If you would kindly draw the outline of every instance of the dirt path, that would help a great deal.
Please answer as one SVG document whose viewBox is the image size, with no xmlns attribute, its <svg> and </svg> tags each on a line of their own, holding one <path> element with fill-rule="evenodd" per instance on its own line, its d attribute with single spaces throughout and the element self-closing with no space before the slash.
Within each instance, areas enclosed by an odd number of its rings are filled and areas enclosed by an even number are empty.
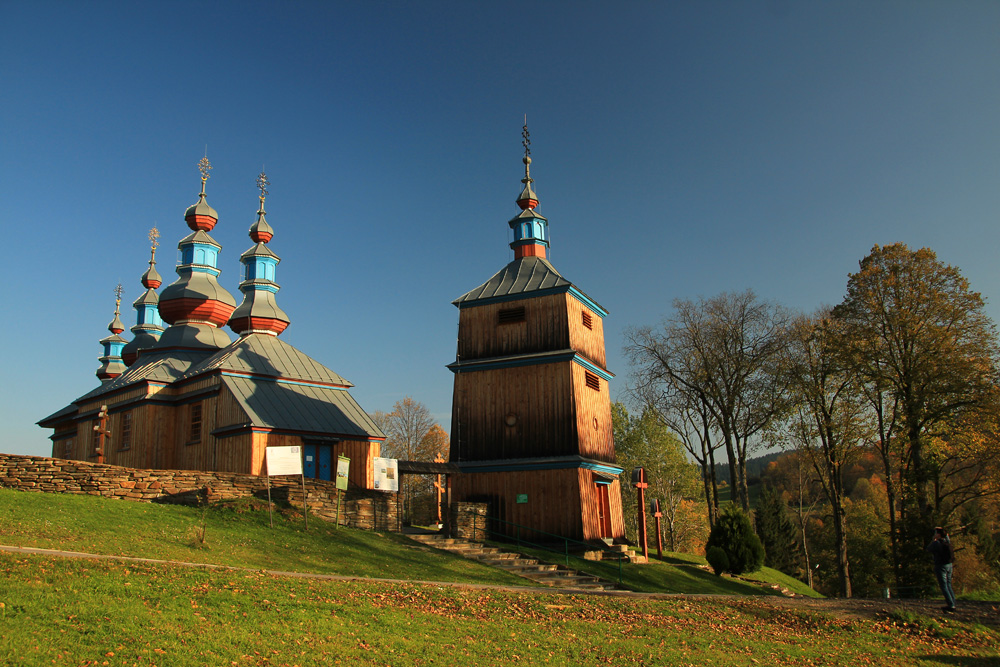
<svg viewBox="0 0 1000 667">
<path fill-rule="evenodd" d="M 959 601 L 955 612 L 949 613 L 943 612 L 943 600 L 885 599 L 839 599 L 835 598 L 819 599 L 801 597 L 789 598 L 780 598 L 762 598 L 772 605 L 805 611 L 830 613 L 843 618 L 865 620 L 884 618 L 895 612 L 902 610 L 929 617 L 953 619 L 969 623 L 978 623 L 1000 629 L 1000 601 L 984 602 Z"/>
</svg>

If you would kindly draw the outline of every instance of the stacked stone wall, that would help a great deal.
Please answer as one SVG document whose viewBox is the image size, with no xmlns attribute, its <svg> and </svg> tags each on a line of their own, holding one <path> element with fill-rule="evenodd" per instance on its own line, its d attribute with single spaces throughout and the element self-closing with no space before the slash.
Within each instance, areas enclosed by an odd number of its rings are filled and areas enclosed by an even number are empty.
<svg viewBox="0 0 1000 667">
<path fill-rule="evenodd" d="M 455 502 L 451 506 L 451 511 L 454 530 L 454 537 L 477 541 L 482 541 L 489 538 L 489 528 L 488 511 L 489 507 L 487 503 Z"/>
<path fill-rule="evenodd" d="M 82 461 L 30 456 L 0 454 L 0 487 L 32 492 L 83 494 L 142 502 L 157 502 L 196 505 L 207 500 L 211 502 L 252 497 L 267 498 L 268 479 L 259 476 L 220 472 L 176 470 L 156 470 L 136 469 Z M 398 529 L 396 494 L 353 488 L 349 488 L 341 497 L 340 524 L 360 529 L 394 531 Z M 309 514 L 334 523 L 337 516 L 337 490 L 333 481 L 309 479 L 304 481 Z M 270 482 L 272 500 L 287 502 L 296 507 L 302 508 L 302 483 L 299 477 L 271 477 Z"/>
</svg>

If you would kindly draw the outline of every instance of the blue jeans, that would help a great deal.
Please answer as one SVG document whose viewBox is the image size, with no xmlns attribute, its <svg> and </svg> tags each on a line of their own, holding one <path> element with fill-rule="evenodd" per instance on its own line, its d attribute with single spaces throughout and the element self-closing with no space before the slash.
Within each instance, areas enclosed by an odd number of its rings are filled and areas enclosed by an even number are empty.
<svg viewBox="0 0 1000 667">
<path fill-rule="evenodd" d="M 948 563 L 935 567 L 935 575 L 946 601 L 948 608 L 955 608 L 955 595 L 952 588 L 953 565 Z"/>
</svg>

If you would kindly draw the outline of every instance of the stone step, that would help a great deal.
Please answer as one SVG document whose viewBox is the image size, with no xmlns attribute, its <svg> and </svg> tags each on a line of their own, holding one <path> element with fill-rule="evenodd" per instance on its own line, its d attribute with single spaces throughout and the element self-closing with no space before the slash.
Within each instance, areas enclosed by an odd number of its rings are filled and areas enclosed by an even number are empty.
<svg viewBox="0 0 1000 667">
<path fill-rule="evenodd" d="M 527 557 L 515 552 L 508 552 L 495 547 L 487 547 L 482 544 L 463 539 L 447 538 L 441 535 L 424 534 L 422 535 L 410 535 L 411 539 L 421 544 L 444 550 L 515 574 L 547 586 L 599 590 L 613 590 L 617 588 L 616 584 L 588 575 L 584 575 L 560 565 L 542 562 L 537 559 Z"/>
</svg>

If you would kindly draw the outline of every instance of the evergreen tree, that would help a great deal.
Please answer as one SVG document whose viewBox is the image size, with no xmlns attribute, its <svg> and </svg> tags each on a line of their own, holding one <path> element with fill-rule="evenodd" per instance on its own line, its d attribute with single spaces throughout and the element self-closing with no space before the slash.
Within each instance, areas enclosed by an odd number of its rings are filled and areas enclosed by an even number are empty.
<svg viewBox="0 0 1000 667">
<path fill-rule="evenodd" d="M 710 533 L 706 547 L 706 551 L 712 547 L 718 547 L 725 551 L 729 561 L 728 571 L 734 574 L 741 574 L 759 570 L 764 560 L 764 548 L 759 538 L 754 532 L 750 519 L 737 505 L 730 503 L 724 507 Z"/>
<path fill-rule="evenodd" d="M 780 491 L 769 485 L 764 485 L 758 503 L 755 516 L 756 530 L 765 550 L 764 565 L 789 574 L 795 574 L 799 567 L 801 561 L 798 543 L 798 532 L 789 515 L 787 506 Z"/>
</svg>

